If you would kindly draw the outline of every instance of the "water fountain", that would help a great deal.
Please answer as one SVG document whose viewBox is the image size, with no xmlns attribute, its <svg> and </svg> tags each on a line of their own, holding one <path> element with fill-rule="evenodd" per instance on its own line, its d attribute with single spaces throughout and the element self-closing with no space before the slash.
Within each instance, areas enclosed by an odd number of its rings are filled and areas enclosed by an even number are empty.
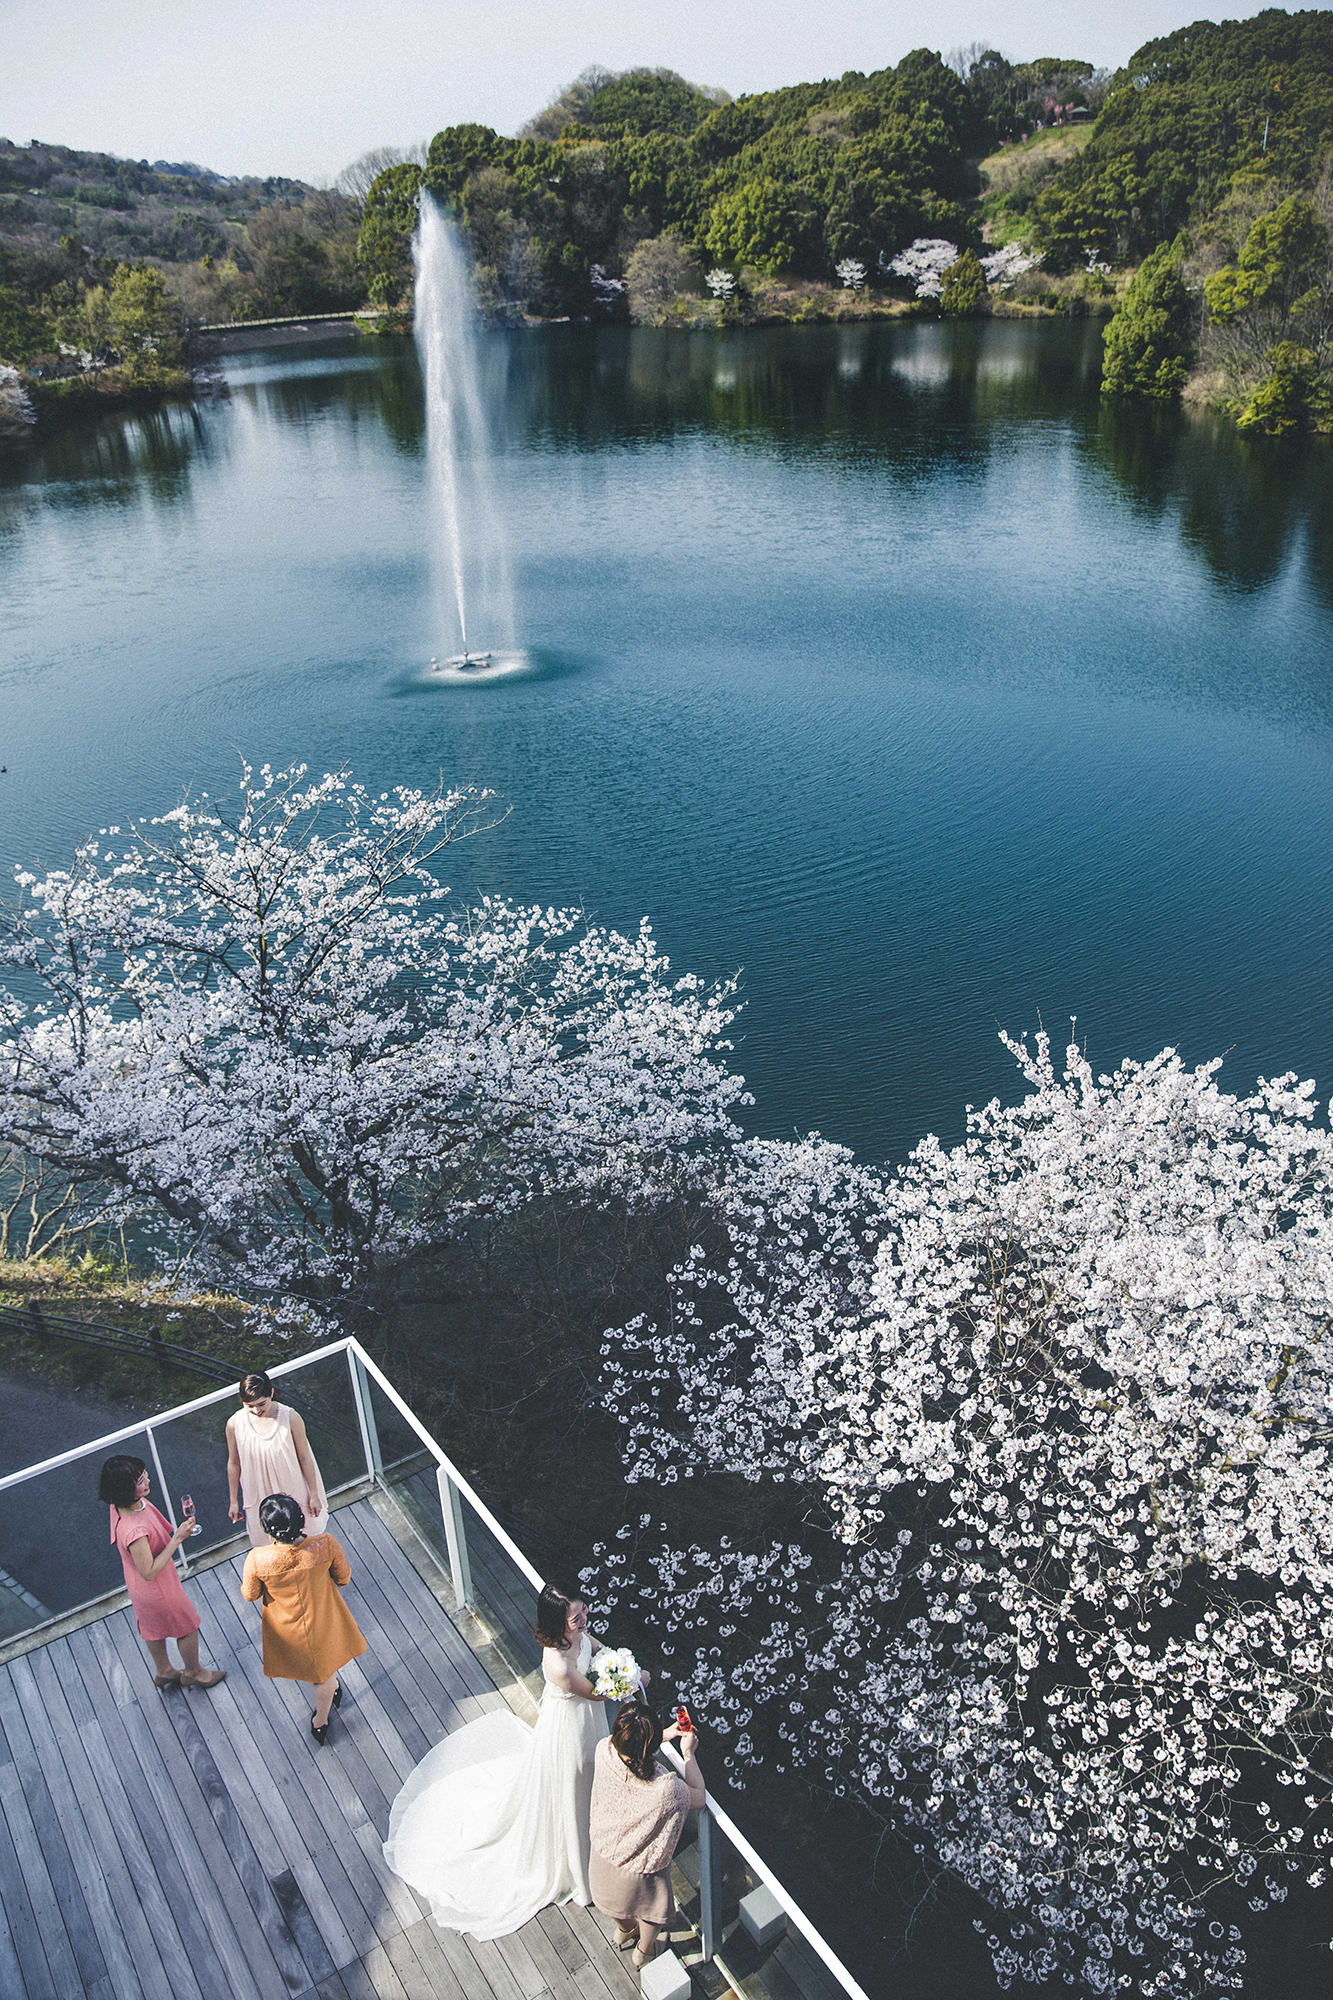
<svg viewBox="0 0 1333 2000">
<path fill-rule="evenodd" d="M 436 612 L 448 640 L 446 659 L 431 661 L 431 672 L 449 679 L 512 672 L 524 662 L 515 652 L 513 590 L 506 537 L 495 493 L 492 444 L 484 379 L 484 360 L 468 258 L 458 230 L 429 193 L 423 191 L 413 249 L 415 269 L 415 334 L 426 391 L 426 446 L 435 522 Z M 486 650 L 475 650 L 471 632 L 484 636 Z"/>
</svg>

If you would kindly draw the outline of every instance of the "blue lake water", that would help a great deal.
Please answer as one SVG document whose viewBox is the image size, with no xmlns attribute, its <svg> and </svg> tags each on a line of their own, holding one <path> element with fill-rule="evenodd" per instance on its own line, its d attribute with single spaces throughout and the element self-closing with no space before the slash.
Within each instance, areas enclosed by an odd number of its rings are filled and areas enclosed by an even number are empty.
<svg viewBox="0 0 1333 2000">
<path fill-rule="evenodd" d="M 497 477 L 533 675 L 487 686 L 423 685 L 433 633 L 420 380 L 407 343 L 350 344 L 234 358 L 227 399 L 67 436 L 0 481 L 0 862 L 63 862 L 85 831 L 170 805 L 184 785 L 227 786 L 239 760 L 351 766 L 368 783 L 462 781 L 496 787 L 513 808 L 503 827 L 454 857 L 456 885 L 585 906 L 617 926 L 648 914 L 678 967 L 743 976 L 738 1061 L 755 1089 L 754 1130 L 819 1129 L 869 1155 L 899 1157 L 927 1130 L 958 1138 L 965 1104 L 1016 1088 L 995 1029 L 1078 1026 L 1100 1066 L 1176 1043 L 1192 1061 L 1225 1052 L 1232 1087 L 1289 1067 L 1333 1086 L 1328 999 L 1333 970 L 1333 450 L 1248 443 L 1224 426 L 1102 406 L 1093 322 L 784 329 L 725 337 L 563 327 L 488 337 L 501 420 Z"/>
</svg>

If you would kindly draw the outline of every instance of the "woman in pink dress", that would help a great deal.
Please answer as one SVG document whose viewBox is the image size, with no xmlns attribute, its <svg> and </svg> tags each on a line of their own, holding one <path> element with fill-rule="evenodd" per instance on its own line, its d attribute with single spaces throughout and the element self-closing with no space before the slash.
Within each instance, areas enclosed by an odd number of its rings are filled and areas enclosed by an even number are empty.
<svg viewBox="0 0 1333 2000">
<path fill-rule="evenodd" d="M 156 1686 L 161 1689 L 173 1686 L 211 1688 L 226 1678 L 224 1670 L 202 1670 L 199 1659 L 199 1615 L 184 1589 L 174 1563 L 175 1552 L 195 1525 L 190 1517 L 173 1533 L 168 1521 L 149 1500 L 150 1480 L 142 1459 L 119 1454 L 104 1461 L 99 1478 L 99 1498 L 110 1507 L 110 1541 L 120 1552 L 126 1585 L 141 1634 L 154 1662 Z M 173 1668 L 165 1644 L 171 1637 L 177 1641 L 183 1667 Z"/>
<path fill-rule="evenodd" d="M 327 1532 L 328 1510 L 322 1479 L 299 1414 L 275 1399 L 273 1381 L 261 1371 L 245 1375 L 240 1384 L 241 1407 L 227 1422 L 229 1505 L 230 1518 L 238 1523 L 244 1514 L 252 1547 L 267 1547 L 269 1538 L 259 1523 L 259 1506 L 271 1493 L 297 1496 L 306 1514 L 305 1532 L 312 1536 Z"/>
</svg>

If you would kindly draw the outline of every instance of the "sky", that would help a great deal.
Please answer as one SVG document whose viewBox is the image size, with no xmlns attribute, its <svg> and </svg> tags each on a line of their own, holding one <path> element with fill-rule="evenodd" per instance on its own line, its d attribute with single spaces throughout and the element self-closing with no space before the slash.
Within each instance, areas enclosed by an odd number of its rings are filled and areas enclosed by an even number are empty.
<svg viewBox="0 0 1333 2000">
<path fill-rule="evenodd" d="M 1057 6 L 1025 0 L 935 0 L 929 11 L 894 0 L 673 0 L 558 0 L 196 0 L 0 0 L 0 134 L 21 144 L 34 138 L 136 158 L 194 161 L 224 173 L 283 174 L 322 184 L 371 146 L 411 144 L 450 124 L 472 120 L 512 133 L 586 66 L 665 66 L 734 94 L 890 65 L 915 46 L 950 49 L 980 41 L 1016 59 L 1050 53 L 1116 68 L 1142 43 L 1201 17 L 1196 8 L 1163 0 L 1064 0 Z M 1231 6 L 1225 18 L 1255 14 L 1258 5 Z"/>
</svg>

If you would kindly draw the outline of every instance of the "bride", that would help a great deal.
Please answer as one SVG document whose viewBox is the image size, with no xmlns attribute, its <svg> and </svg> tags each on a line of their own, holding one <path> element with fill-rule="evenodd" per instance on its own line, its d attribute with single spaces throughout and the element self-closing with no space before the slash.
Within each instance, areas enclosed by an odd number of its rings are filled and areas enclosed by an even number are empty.
<svg viewBox="0 0 1333 2000">
<path fill-rule="evenodd" d="M 543 1692 L 536 1727 L 530 1729 L 507 1708 L 497 1709 L 447 1736 L 417 1765 L 393 1803 L 384 1854 L 389 1866 L 428 1902 L 436 1924 L 486 1939 L 509 1935 L 549 1903 L 590 1903 L 588 1826 L 595 1749 L 609 1732 L 603 1704 L 586 1675 L 599 1645 L 589 1632 L 584 1601 L 547 1583 L 537 1601 L 536 1634 L 542 1645 Z"/>
</svg>

